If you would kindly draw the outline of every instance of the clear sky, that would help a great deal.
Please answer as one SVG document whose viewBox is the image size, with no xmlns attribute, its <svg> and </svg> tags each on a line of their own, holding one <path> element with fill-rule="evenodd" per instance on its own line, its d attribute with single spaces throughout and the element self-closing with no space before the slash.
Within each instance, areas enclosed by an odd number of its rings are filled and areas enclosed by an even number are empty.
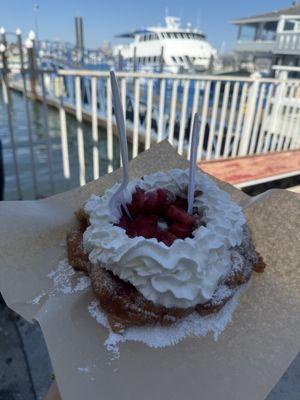
<svg viewBox="0 0 300 400">
<path fill-rule="evenodd" d="M 226 41 L 226 50 L 231 49 L 234 45 L 236 34 L 236 28 L 230 24 L 230 20 L 240 17 L 262 13 L 290 6 L 292 2 L 285 0 L 180 0 L 150 0 L 146 1 L 124 0 L 42 0 L 38 1 L 24 0 L 0 0 L 0 26 L 4 26 L 7 31 L 14 31 L 18 26 L 26 36 L 29 30 L 34 28 L 34 14 L 33 10 L 34 4 L 38 4 L 39 38 L 58 39 L 74 42 L 74 16 L 79 15 L 84 18 L 85 43 L 87 47 L 98 47 L 105 40 L 109 40 L 115 43 L 114 34 L 138 28 L 154 25 L 163 21 L 167 7 L 169 15 L 180 16 L 184 23 L 191 22 L 194 27 L 199 22 L 200 27 L 207 35 L 210 42 L 219 50 L 222 42 Z"/>
</svg>

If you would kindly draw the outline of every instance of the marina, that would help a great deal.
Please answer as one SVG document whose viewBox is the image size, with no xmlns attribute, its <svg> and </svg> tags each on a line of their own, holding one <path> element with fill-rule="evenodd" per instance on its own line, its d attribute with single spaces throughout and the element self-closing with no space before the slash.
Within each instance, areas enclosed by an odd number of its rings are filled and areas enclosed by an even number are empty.
<svg viewBox="0 0 300 400">
<path fill-rule="evenodd" d="M 198 160 L 212 160 L 265 153 L 269 151 L 281 151 L 299 148 L 300 91 L 299 81 L 293 80 L 268 79 L 257 77 L 244 78 L 236 77 L 135 72 L 117 72 L 121 89 L 123 106 L 126 111 L 126 122 L 127 136 L 132 148 L 132 157 L 136 157 L 141 150 L 150 148 L 152 144 L 166 139 L 176 147 L 178 152 L 188 158 L 189 154 L 191 134 L 191 114 L 200 110 L 201 127 Z M 117 143 L 115 121 L 108 72 L 104 71 L 62 69 L 55 72 L 39 71 L 35 78 L 35 84 L 33 92 L 30 70 L 25 77 L 26 96 L 24 94 L 24 82 L 22 76 L 14 75 L 12 79 L 3 82 L 10 91 L 23 93 L 23 107 L 28 96 L 38 101 L 43 116 L 49 171 L 53 169 L 51 133 L 47 129 L 48 110 L 56 114 L 56 123 L 59 130 L 56 134 L 64 179 L 68 183 L 71 175 L 77 175 L 77 182 L 82 184 L 104 173 L 113 171 L 120 163 Z M 16 160 L 14 169 L 16 170 L 18 143 L 10 142 Z M 31 154 L 34 144 L 28 141 L 26 150 Z M 41 192 L 37 189 L 32 192 L 34 197 L 39 196 Z M 77 147 L 76 152 L 72 146 L 74 142 Z M 56 192 L 52 183 L 52 194 Z M 53 180 L 53 172 L 49 178 Z"/>
</svg>

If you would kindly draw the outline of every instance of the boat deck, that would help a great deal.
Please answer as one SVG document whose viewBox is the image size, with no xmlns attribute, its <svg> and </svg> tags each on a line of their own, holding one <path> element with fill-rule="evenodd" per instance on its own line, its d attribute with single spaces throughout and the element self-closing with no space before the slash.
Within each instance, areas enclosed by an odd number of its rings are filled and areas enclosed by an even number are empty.
<svg viewBox="0 0 300 400">
<path fill-rule="evenodd" d="M 241 188 L 244 187 L 293 176 L 300 175 L 300 150 L 291 150 L 293 151 L 277 152 L 262 155 L 241 157 L 231 159 L 211 161 L 201 161 L 199 164 L 200 168 L 206 172 L 222 180 Z"/>
</svg>

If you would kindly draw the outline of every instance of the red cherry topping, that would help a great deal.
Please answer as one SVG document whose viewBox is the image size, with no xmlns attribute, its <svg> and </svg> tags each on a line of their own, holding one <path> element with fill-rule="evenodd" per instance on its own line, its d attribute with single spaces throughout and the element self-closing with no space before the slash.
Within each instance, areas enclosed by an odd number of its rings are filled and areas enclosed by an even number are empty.
<svg viewBox="0 0 300 400">
<path fill-rule="evenodd" d="M 157 202 L 157 207 L 159 211 L 164 211 L 172 204 L 173 204 L 176 198 L 176 196 L 170 191 L 166 189 L 157 188 L 157 197 L 158 195 Z"/>
<path fill-rule="evenodd" d="M 178 207 L 183 209 L 183 210 L 187 211 L 188 207 L 188 203 L 186 199 L 176 196 L 176 201 L 175 199 L 174 205 Z"/>
<path fill-rule="evenodd" d="M 132 198 L 132 204 L 134 204 L 137 209 L 142 210 L 144 204 L 145 198 L 144 193 L 145 195 L 145 191 L 142 189 L 138 187 L 137 187 L 135 192 L 133 193 Z"/>
<path fill-rule="evenodd" d="M 123 212 L 123 214 L 119 221 L 118 226 L 124 229 L 124 231 L 125 229 L 126 231 L 129 226 L 131 221 L 130 221 L 129 217 L 125 214 Z"/>
<path fill-rule="evenodd" d="M 125 230 L 128 236 L 132 238 L 138 236 L 142 236 L 148 239 L 155 238 L 170 247 L 176 239 L 184 239 L 188 237 L 192 237 L 192 231 L 197 225 L 198 217 L 187 213 L 187 200 L 178 196 L 166 189 L 159 188 L 145 191 L 138 186 L 132 196 L 132 202 L 127 205 L 129 211 L 132 219 L 128 218 L 122 206 L 122 215 L 117 225 Z"/>
<path fill-rule="evenodd" d="M 138 215 L 137 217 L 130 222 L 126 231 L 130 237 L 140 236 L 144 236 L 145 238 L 149 238 L 154 237 L 156 231 L 157 225 L 157 221 L 156 223 L 149 219 L 145 216 L 141 215 Z"/>
<path fill-rule="evenodd" d="M 151 214 L 158 210 L 156 210 L 158 195 L 157 190 L 149 190 L 144 193 L 144 201 L 142 209 L 143 212 Z"/>
<path fill-rule="evenodd" d="M 166 217 L 172 221 L 180 223 L 183 225 L 190 227 L 194 226 L 196 222 L 195 218 L 182 209 L 177 206 L 173 205 L 171 205 L 165 213 Z"/>
<path fill-rule="evenodd" d="M 173 243 L 177 238 L 173 233 L 167 231 L 159 230 L 161 231 L 157 231 L 156 236 L 157 240 L 160 241 L 161 241 L 167 245 L 167 246 L 171 246 Z"/>
<path fill-rule="evenodd" d="M 185 226 L 184 226 L 179 223 L 174 223 L 169 226 L 168 231 L 175 235 L 177 238 L 184 239 L 187 237 L 190 237 L 192 234 L 192 228 Z"/>
</svg>

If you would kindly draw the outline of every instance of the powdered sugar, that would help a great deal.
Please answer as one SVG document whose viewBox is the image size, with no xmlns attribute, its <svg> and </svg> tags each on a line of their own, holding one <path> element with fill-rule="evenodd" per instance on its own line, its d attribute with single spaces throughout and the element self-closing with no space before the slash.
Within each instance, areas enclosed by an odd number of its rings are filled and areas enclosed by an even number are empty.
<svg viewBox="0 0 300 400">
<path fill-rule="evenodd" d="M 30 301 L 31 304 L 38 304 L 43 297 L 48 293 L 45 292 L 41 294 L 37 296 L 37 297 Z"/>
<path fill-rule="evenodd" d="M 72 266 L 69 265 L 67 258 L 59 262 L 56 269 L 52 271 L 47 275 L 52 281 L 53 285 L 50 290 L 39 295 L 28 303 L 34 304 L 38 304 L 44 296 L 48 295 L 48 297 L 54 297 L 58 296 L 62 294 L 65 295 L 78 292 L 87 289 L 90 285 L 90 280 L 87 276 L 80 272 L 75 272 Z"/>
<path fill-rule="evenodd" d="M 67 294 L 72 292 L 72 288 L 71 279 L 70 279 L 75 273 L 74 269 L 69 265 L 67 259 L 60 261 L 58 265 L 56 270 L 51 271 L 47 276 L 53 281 L 54 291 L 58 294 L 60 293 Z"/>
<path fill-rule="evenodd" d="M 72 290 L 72 292 L 77 292 L 82 291 L 89 287 L 90 285 L 90 278 L 87 276 L 83 276 L 81 277 L 80 277 L 76 285 Z"/>
<path fill-rule="evenodd" d="M 104 344 L 108 350 L 113 352 L 115 357 L 119 357 L 119 349 L 118 344 L 122 342 L 131 341 L 141 342 L 153 348 L 160 348 L 175 345 L 188 336 L 201 337 L 206 335 L 211 332 L 216 341 L 227 325 L 231 322 L 233 313 L 237 306 L 239 297 L 248 285 L 244 285 L 238 289 L 232 299 L 217 313 L 205 318 L 196 313 L 190 315 L 168 327 L 163 327 L 159 325 L 154 326 L 136 327 L 127 328 L 121 333 L 115 333 L 111 331 L 107 318 L 95 299 L 88 307 L 90 314 L 101 325 L 105 327 L 109 330 L 109 334 Z"/>
</svg>

